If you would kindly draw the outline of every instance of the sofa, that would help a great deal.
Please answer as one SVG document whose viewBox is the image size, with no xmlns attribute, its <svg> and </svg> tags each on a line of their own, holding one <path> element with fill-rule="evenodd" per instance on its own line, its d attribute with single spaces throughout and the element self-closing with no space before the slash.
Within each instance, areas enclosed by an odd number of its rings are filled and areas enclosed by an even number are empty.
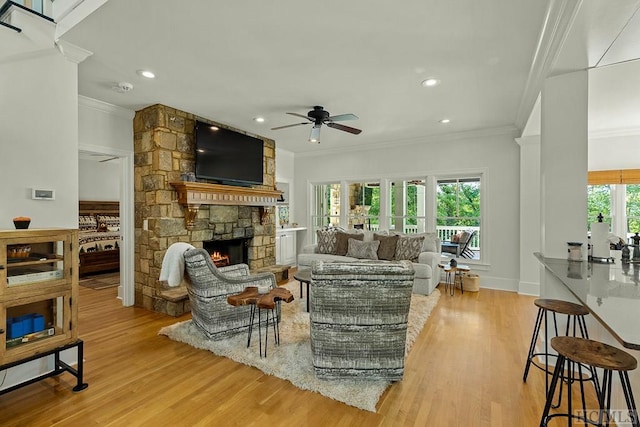
<svg viewBox="0 0 640 427">
<path fill-rule="evenodd" d="M 310 340 L 314 370 L 317 377 L 323 379 L 382 380 L 397 381 L 403 378 L 408 317 L 412 293 L 414 272 L 410 261 L 391 262 L 367 260 L 346 263 L 336 262 L 318 262 L 314 264 L 310 289 Z"/>
<path fill-rule="evenodd" d="M 428 295 L 433 291 L 440 281 L 440 271 L 437 264 L 441 262 L 441 243 L 436 233 L 404 234 L 393 231 L 382 231 L 344 230 L 337 228 L 326 228 L 317 231 L 317 239 L 318 243 L 304 246 L 297 257 L 298 269 L 311 269 L 315 261 L 324 261 L 328 262 L 337 261 L 347 262 L 362 259 L 373 259 L 390 261 L 407 260 L 411 261 L 415 272 L 413 288 L 414 293 Z M 376 246 L 375 241 L 380 241 L 374 256 L 372 246 Z M 349 251 L 349 244 L 351 240 L 352 251 Z"/>
</svg>

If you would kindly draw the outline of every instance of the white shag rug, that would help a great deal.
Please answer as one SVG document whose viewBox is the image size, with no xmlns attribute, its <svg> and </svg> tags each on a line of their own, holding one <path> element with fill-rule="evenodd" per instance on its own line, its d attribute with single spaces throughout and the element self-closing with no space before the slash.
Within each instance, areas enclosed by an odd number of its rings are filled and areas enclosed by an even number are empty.
<svg viewBox="0 0 640 427">
<path fill-rule="evenodd" d="M 243 333 L 221 341 L 209 341 L 193 324 L 191 320 L 181 322 L 162 328 L 158 333 L 176 341 L 185 343 L 197 348 L 208 350 L 217 355 L 227 357 L 237 362 L 255 367 L 267 374 L 287 380 L 300 389 L 313 391 L 330 398 L 367 411 L 376 412 L 376 405 L 380 397 L 390 384 L 388 381 L 322 380 L 316 378 L 313 368 L 309 334 L 309 315 L 306 311 L 306 298 L 299 298 L 299 288 L 297 282 L 291 282 L 284 286 L 294 294 L 295 300 L 288 304 L 282 303 L 282 319 L 280 325 L 280 346 L 274 345 L 272 328 L 269 338 L 267 358 L 260 358 L 258 346 L 258 334 L 254 333 L 251 342 L 251 346 L 247 348 L 247 335 Z M 408 354 L 416 338 L 439 299 L 440 291 L 436 288 L 430 296 L 413 294 L 411 302 L 405 354 Z"/>
</svg>

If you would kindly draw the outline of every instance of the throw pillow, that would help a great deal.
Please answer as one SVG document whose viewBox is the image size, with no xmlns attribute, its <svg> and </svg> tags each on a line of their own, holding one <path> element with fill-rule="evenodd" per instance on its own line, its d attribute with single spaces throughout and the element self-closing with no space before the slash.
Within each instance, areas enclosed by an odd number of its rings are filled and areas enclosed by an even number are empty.
<svg viewBox="0 0 640 427">
<path fill-rule="evenodd" d="M 396 235 L 392 236 L 388 236 L 384 235 L 374 234 L 374 241 L 379 241 L 380 243 L 377 253 L 378 259 L 383 260 L 393 260 L 395 255 L 398 240 L 400 236 Z"/>
<path fill-rule="evenodd" d="M 404 236 L 400 236 L 397 242 L 395 257 L 396 260 L 408 260 L 413 261 L 417 259 L 422 249 L 423 242 L 424 240 L 424 236 L 414 237 Z"/>
<path fill-rule="evenodd" d="M 95 216 L 86 215 L 88 216 L 86 216 L 82 215 L 84 216 L 79 216 L 79 230 L 84 231 L 96 231 L 97 229 L 97 222 Z"/>
<path fill-rule="evenodd" d="M 377 252 L 380 244 L 380 241 L 365 242 L 360 239 L 348 238 L 348 249 L 346 255 L 347 256 L 360 259 L 365 259 L 378 260 Z"/>
<path fill-rule="evenodd" d="M 424 239 L 421 252 L 439 252 L 440 248 L 437 242 L 438 238 L 437 233 L 423 233 Z"/>
<path fill-rule="evenodd" d="M 458 243 L 460 240 L 460 233 L 455 233 L 451 238 L 451 242 L 454 243 Z"/>
<path fill-rule="evenodd" d="M 96 221 L 100 224 L 105 224 L 109 232 L 110 231 L 119 231 L 120 227 L 120 223 L 119 216 L 101 215 L 96 215 Z"/>
<path fill-rule="evenodd" d="M 317 236 L 318 246 L 318 253 L 325 254 L 335 254 L 337 240 L 336 239 L 337 230 L 332 228 L 327 229 L 320 229 L 316 231 Z"/>
<path fill-rule="evenodd" d="M 364 234 L 349 233 L 338 231 L 336 235 L 336 245 L 334 254 L 337 255 L 346 256 L 348 249 L 348 243 L 349 239 L 353 239 L 357 240 L 362 241 L 364 237 Z"/>
</svg>

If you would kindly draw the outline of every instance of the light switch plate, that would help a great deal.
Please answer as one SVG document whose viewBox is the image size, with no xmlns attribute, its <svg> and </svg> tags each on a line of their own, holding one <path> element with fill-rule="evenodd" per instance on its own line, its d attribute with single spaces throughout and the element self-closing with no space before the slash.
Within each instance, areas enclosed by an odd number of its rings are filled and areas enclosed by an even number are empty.
<svg viewBox="0 0 640 427">
<path fill-rule="evenodd" d="M 37 200 L 55 200 L 55 190 L 41 189 L 32 188 L 32 199 Z"/>
</svg>

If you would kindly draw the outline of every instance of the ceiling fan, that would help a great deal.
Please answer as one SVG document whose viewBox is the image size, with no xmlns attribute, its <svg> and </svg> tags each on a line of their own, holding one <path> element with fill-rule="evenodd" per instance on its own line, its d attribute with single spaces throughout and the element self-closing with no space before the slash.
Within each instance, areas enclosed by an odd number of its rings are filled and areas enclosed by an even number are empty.
<svg viewBox="0 0 640 427">
<path fill-rule="evenodd" d="M 359 119 L 355 114 L 343 114 L 332 116 L 321 106 L 314 106 L 312 110 L 308 112 L 306 116 L 297 113 L 287 112 L 287 114 L 306 119 L 306 122 L 296 123 L 272 128 L 271 130 L 275 130 L 313 123 L 309 139 L 310 142 L 320 142 L 320 130 L 322 125 L 324 124 L 329 127 L 354 134 L 360 134 L 362 130 L 340 124 L 335 122 Z"/>
</svg>

